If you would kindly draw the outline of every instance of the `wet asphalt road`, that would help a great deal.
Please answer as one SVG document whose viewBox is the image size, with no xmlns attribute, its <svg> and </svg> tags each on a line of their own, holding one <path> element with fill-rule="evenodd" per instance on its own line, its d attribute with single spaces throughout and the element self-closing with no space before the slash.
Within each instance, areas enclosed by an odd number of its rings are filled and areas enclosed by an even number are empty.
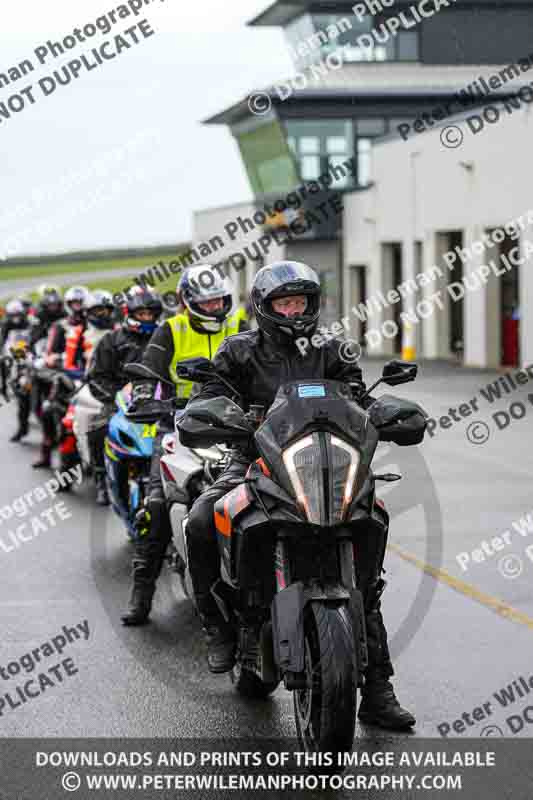
<svg viewBox="0 0 533 800">
<path fill-rule="evenodd" d="M 512 527 L 533 512 L 533 380 L 491 406 L 480 394 L 480 389 L 498 378 L 498 374 L 427 363 L 421 365 L 418 382 L 386 391 L 416 400 L 435 418 L 477 396 L 479 412 L 427 438 L 414 459 L 406 460 L 407 449 L 383 446 L 375 465 L 384 470 L 402 469 L 406 478 L 382 493 L 393 516 L 386 566 L 389 585 L 382 600 L 397 673 L 393 680 L 400 701 L 417 715 L 416 737 L 439 737 L 439 728 L 491 700 L 490 714 L 460 731 L 460 737 L 486 735 L 487 725 L 495 725 L 509 738 L 533 735 L 533 724 L 527 723 L 515 735 L 505 719 L 533 704 L 533 694 L 517 699 L 511 710 L 500 707 L 492 695 L 513 680 L 533 676 L 533 554 L 532 532 Z M 61 633 L 62 627 L 88 621 L 90 638 L 68 644 L 60 658 L 72 657 L 78 672 L 17 709 L 4 708 L 0 720 L 0 736 L 71 737 L 293 737 L 292 698 L 280 688 L 268 702 L 249 702 L 235 694 L 228 676 L 211 676 L 206 669 L 198 619 L 167 570 L 161 578 L 151 625 L 140 629 L 122 629 L 118 619 L 128 597 L 131 548 L 112 512 L 94 507 L 92 487 L 82 487 L 69 494 L 36 503 L 32 515 L 63 501 L 70 516 L 9 552 L 0 548 L 0 616 L 2 620 L 0 666 L 8 664 Z M 37 451 L 39 432 L 35 424 L 25 444 L 7 443 L 14 426 L 14 408 L 0 408 L 2 476 L 0 507 L 7 506 L 51 477 L 29 466 Z M 509 543 L 501 551 L 470 558 L 466 572 L 457 561 L 458 554 L 470 554 L 507 530 Z M 521 401 L 527 413 L 499 432 L 491 414 Z M 358 726 L 357 736 L 369 743 L 401 744 L 407 738 Z M 472 444 L 466 437 L 467 426 L 478 420 L 488 424 L 490 439 L 484 444 Z M 15 518 L 0 521 L 0 538 L 6 543 Z M 380 362 L 363 364 L 368 383 L 381 369 Z M 18 679 L 0 680 L 2 691 L 12 690 Z M 61 659 L 47 658 L 47 666 Z"/>
</svg>

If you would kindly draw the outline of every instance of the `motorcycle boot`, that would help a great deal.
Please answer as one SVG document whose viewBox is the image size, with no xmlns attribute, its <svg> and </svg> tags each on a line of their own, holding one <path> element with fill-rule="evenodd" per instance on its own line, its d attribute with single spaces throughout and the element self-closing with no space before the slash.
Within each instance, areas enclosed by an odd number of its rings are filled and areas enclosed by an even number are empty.
<svg viewBox="0 0 533 800">
<path fill-rule="evenodd" d="M 149 548 L 144 541 L 136 544 L 135 556 L 133 560 L 133 584 L 128 609 L 121 617 L 122 623 L 126 626 L 140 626 L 148 623 L 152 605 L 152 601 L 155 590 L 155 581 L 151 567 Z"/>
<path fill-rule="evenodd" d="M 149 620 L 156 583 L 163 565 L 167 548 L 171 537 L 170 525 L 166 511 L 164 499 L 153 495 L 148 500 L 147 505 L 140 510 L 136 516 L 136 526 L 139 536 L 135 546 L 135 555 L 133 561 L 133 585 L 128 610 L 121 617 L 122 623 L 126 626 L 138 626 L 146 624 Z"/>
<path fill-rule="evenodd" d="M 32 463 L 32 468 L 37 469 L 47 468 L 51 468 L 51 462 L 52 446 L 47 442 L 43 442 L 41 445 L 40 454 L 41 452 L 40 459 Z"/>
<path fill-rule="evenodd" d="M 365 681 L 362 691 L 362 699 L 357 716 L 363 723 L 376 725 L 387 730 L 408 730 L 416 724 L 416 719 L 410 712 L 402 708 L 395 695 L 390 678 L 394 673 L 388 647 L 387 634 L 381 613 L 381 595 L 385 587 L 385 582 L 380 578 L 370 589 L 367 597 L 368 609 L 365 614 L 368 654 L 368 666 L 365 672 Z"/>
<path fill-rule="evenodd" d="M 102 506 L 108 506 L 110 503 L 105 476 L 105 469 L 95 468 L 94 473 L 94 477 L 96 489 L 96 504 Z"/>
<path fill-rule="evenodd" d="M 10 442 L 17 442 L 27 435 L 29 431 L 28 424 L 20 424 L 15 434 L 10 437 Z"/>
<path fill-rule="evenodd" d="M 18 442 L 29 433 L 29 425 L 30 409 L 31 403 L 29 394 L 26 394 L 18 398 L 18 411 L 17 415 L 18 419 L 18 428 L 15 434 L 10 439 L 11 442 Z"/>
<path fill-rule="evenodd" d="M 211 593 L 195 596 L 197 606 L 202 622 L 207 644 L 207 661 L 210 672 L 217 674 L 228 672 L 232 669 L 235 663 L 236 643 L 235 634 L 231 625 L 225 621 Z"/>
</svg>

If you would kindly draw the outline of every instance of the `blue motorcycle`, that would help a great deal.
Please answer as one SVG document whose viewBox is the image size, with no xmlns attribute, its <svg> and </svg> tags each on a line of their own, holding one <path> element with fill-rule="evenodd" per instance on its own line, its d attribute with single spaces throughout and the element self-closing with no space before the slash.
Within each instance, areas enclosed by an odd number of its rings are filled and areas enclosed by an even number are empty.
<svg viewBox="0 0 533 800">
<path fill-rule="evenodd" d="M 124 523 L 129 538 L 135 542 L 139 537 L 134 525 L 135 516 L 142 506 L 148 491 L 151 458 L 157 429 L 157 424 L 133 422 L 126 417 L 130 398 L 130 390 L 126 387 L 117 393 L 116 398 L 117 411 L 110 420 L 105 441 L 105 459 L 107 482 L 112 508 Z"/>
</svg>

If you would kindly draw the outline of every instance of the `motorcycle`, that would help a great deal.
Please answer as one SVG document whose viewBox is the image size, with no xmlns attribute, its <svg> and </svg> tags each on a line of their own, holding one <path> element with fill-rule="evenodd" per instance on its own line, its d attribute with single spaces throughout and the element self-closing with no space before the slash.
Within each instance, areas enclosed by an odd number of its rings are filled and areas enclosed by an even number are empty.
<svg viewBox="0 0 533 800">
<path fill-rule="evenodd" d="M 162 439 L 162 453 L 160 465 L 163 487 L 168 507 L 173 536 L 167 552 L 167 559 L 171 567 L 178 575 L 183 593 L 194 602 L 191 579 L 187 567 L 186 539 L 182 532 L 184 517 L 190 510 L 194 502 L 209 486 L 213 484 L 226 468 L 230 459 L 229 449 L 216 445 L 210 448 L 186 448 L 179 444 L 177 433 L 167 434 Z M 181 415 L 176 414 L 176 423 Z"/>
<path fill-rule="evenodd" d="M 157 428 L 155 423 L 140 423 L 130 419 L 127 415 L 131 392 L 131 385 L 129 384 L 116 394 L 117 411 L 110 420 L 105 441 L 104 454 L 108 489 L 112 507 L 125 525 L 128 537 L 134 542 L 139 537 L 134 525 L 135 516 L 143 504 L 148 490 L 150 471 L 150 465 Z"/>
<path fill-rule="evenodd" d="M 186 569 L 186 556 L 183 538 L 179 535 L 183 513 L 189 511 L 197 497 L 210 486 L 225 469 L 229 460 L 229 450 L 223 446 L 215 445 L 208 448 L 189 448 L 181 446 L 175 428 L 174 432 L 165 434 L 161 440 L 162 452 L 160 463 L 161 475 L 165 496 L 169 510 L 173 536 L 166 553 L 166 560 L 173 571 L 178 574 L 184 594 L 193 600 L 190 578 Z M 175 426 L 184 411 L 187 402 L 184 398 L 172 397 L 166 400 L 156 399 L 142 405 L 141 410 L 130 405 L 126 408 L 125 416 L 133 424 L 156 428 L 159 421 L 163 418 L 172 418 Z M 175 385 L 144 365 L 135 363 L 127 366 L 125 372 L 134 378 L 156 378 L 161 384 L 165 384 L 175 391 Z"/>
<path fill-rule="evenodd" d="M 355 401 L 351 386 L 332 380 L 291 381 L 281 386 L 268 412 L 253 406 L 246 414 L 235 401 L 239 394 L 195 402 L 175 423 L 183 447 L 206 448 L 222 442 L 249 447 L 253 442 L 260 457 L 252 462 L 243 482 L 215 503 L 214 516 L 221 561 L 221 578 L 211 589 L 227 621 L 234 626 L 238 645 L 232 677 L 236 690 L 247 697 L 265 698 L 282 683 L 292 694 L 299 747 L 310 752 L 352 752 L 358 692 L 368 662 L 363 595 L 358 586 L 357 555 L 360 536 L 380 532 L 386 541 L 389 519 L 383 504 L 376 500 L 376 481 L 392 482 L 402 478 L 396 474 L 373 475 L 371 464 L 379 441 L 391 441 L 403 446 L 421 443 L 428 417 L 418 405 L 384 394 L 365 411 Z M 181 507 L 181 523 L 176 533 L 177 547 L 184 564 L 184 585 L 191 594 L 187 568 L 187 498 L 177 485 L 171 492 L 167 486 L 168 497 Z M 365 397 L 382 382 L 392 387 L 416 379 L 418 365 L 393 360 L 384 367 L 382 377 L 366 392 Z M 201 383 L 217 375 L 207 359 L 192 359 L 177 365 L 178 376 Z M 162 473 L 170 484 L 175 474 L 166 455 L 162 460 Z M 375 593 L 378 599 L 386 584 L 380 577 Z M 179 511 L 170 510 L 174 528 L 178 523 Z"/>
<path fill-rule="evenodd" d="M 74 396 L 70 400 L 65 416 L 61 419 L 61 432 L 59 448 L 61 459 L 61 469 L 64 471 L 77 464 L 81 464 L 84 475 L 89 476 L 92 470 L 89 440 L 88 436 L 91 422 L 101 411 L 103 406 L 91 393 L 87 384 L 83 383 Z"/>
</svg>

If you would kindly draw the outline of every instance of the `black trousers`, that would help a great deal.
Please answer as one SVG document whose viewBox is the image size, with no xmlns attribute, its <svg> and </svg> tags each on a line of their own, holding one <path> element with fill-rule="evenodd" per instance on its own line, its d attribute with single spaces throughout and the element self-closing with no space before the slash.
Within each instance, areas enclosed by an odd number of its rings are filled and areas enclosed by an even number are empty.
<svg viewBox="0 0 533 800">
<path fill-rule="evenodd" d="M 250 461 L 237 458 L 209 489 L 198 498 L 191 509 L 187 526 L 189 566 L 199 612 L 208 617 L 217 615 L 217 606 L 209 590 L 220 576 L 220 561 L 214 521 L 214 504 L 233 488 L 242 483 Z M 381 613 L 380 592 L 380 578 L 386 542 L 386 530 L 380 536 L 373 527 L 368 533 L 358 536 L 356 548 L 356 570 L 358 585 L 364 598 L 368 651 L 368 665 L 367 676 L 378 673 L 386 678 L 394 674 L 388 647 L 387 634 Z"/>
<path fill-rule="evenodd" d="M 29 392 L 16 395 L 17 409 L 17 418 L 19 429 L 27 429 L 31 410 L 31 395 Z"/>
<path fill-rule="evenodd" d="M 109 421 L 116 410 L 113 404 L 105 404 L 99 414 L 94 416 L 90 422 L 88 434 L 88 440 L 92 466 L 96 471 L 101 473 L 105 471 L 104 447 L 107 434 Z"/>
<path fill-rule="evenodd" d="M 150 471 L 150 478 L 147 504 L 151 518 L 148 532 L 136 542 L 133 563 L 134 585 L 144 585 L 154 589 L 164 561 L 165 554 L 172 537 L 172 531 L 160 473 L 160 461 L 162 453 L 162 440 L 164 435 L 173 429 L 169 422 L 161 422 L 155 439 Z"/>
</svg>

